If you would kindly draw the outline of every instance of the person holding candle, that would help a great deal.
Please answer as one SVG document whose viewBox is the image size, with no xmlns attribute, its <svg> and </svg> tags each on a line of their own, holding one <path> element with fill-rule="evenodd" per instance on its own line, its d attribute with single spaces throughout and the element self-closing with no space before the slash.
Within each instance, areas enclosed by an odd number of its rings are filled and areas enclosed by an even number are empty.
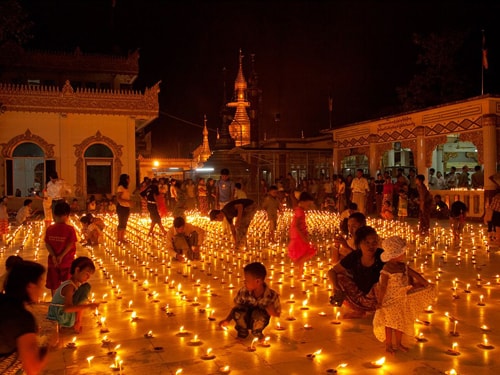
<svg viewBox="0 0 500 375">
<path fill-rule="evenodd" d="M 76 245 L 77 239 L 75 230 L 72 226 L 67 224 L 70 213 L 70 206 L 65 201 L 57 204 L 54 210 L 55 223 L 49 226 L 45 233 L 45 244 L 48 251 L 49 252 L 46 287 L 52 291 L 52 296 L 62 282 L 68 280 L 70 276 L 70 271 L 71 263 L 75 257 L 76 251 Z"/>
<path fill-rule="evenodd" d="M 238 292 L 234 300 L 235 305 L 226 318 L 219 322 L 219 326 L 224 327 L 228 325 L 233 319 L 236 323 L 235 328 L 238 333 L 238 338 L 246 338 L 249 334 L 249 330 L 255 336 L 261 340 L 265 338 L 263 331 L 268 324 L 272 316 L 279 317 L 281 313 L 281 305 L 279 295 L 277 292 L 267 286 L 265 280 L 267 272 L 265 266 L 261 263 L 255 262 L 246 265 L 244 268 L 244 286 Z"/>
<path fill-rule="evenodd" d="M 235 243 L 235 247 L 238 249 L 243 249 L 246 245 L 246 237 L 248 229 L 257 209 L 257 206 L 253 200 L 249 199 L 237 199 L 225 204 L 221 210 L 212 210 L 209 215 L 211 221 L 221 221 L 226 228 L 229 228 Z"/>
<path fill-rule="evenodd" d="M 87 280 L 95 273 L 95 266 L 93 262 L 90 258 L 81 256 L 77 258 L 72 262 L 70 272 L 71 278 L 61 284 L 54 294 L 51 302 L 49 306 L 47 319 L 57 321 L 60 326 L 65 327 L 73 327 L 76 333 L 81 333 L 81 314 L 84 309 L 96 309 L 100 305 L 97 303 L 85 303 L 88 299 L 91 287 Z"/>
<path fill-rule="evenodd" d="M 131 195 L 128 188 L 130 179 L 128 174 L 121 174 L 118 185 L 117 192 L 116 196 L 117 200 L 116 210 L 118 218 L 117 235 L 117 242 L 121 244 L 125 242 L 125 235 L 128 219 L 130 214 L 131 202 Z"/>
<path fill-rule="evenodd" d="M 309 236 L 306 221 L 305 210 L 309 209 L 314 202 L 313 196 L 307 192 L 302 192 L 299 197 L 297 207 L 294 208 L 294 214 L 290 228 L 290 241 L 288 245 L 288 255 L 293 262 L 298 265 L 299 275 L 303 274 L 304 263 L 316 254 L 316 250 L 309 241 Z"/>
<path fill-rule="evenodd" d="M 375 229 L 370 226 L 362 226 L 355 232 L 354 241 L 356 249 L 350 253 L 333 267 L 328 273 L 328 275 L 334 287 L 334 294 L 330 299 L 330 303 L 340 307 L 345 302 L 350 311 L 344 314 L 344 318 L 360 318 L 365 317 L 366 313 L 374 311 L 377 303 L 375 292 L 377 282 L 384 264 L 380 257 L 383 251 L 382 249 L 378 248 L 379 238 Z"/>
<path fill-rule="evenodd" d="M 402 344 L 402 333 L 414 336 L 414 323 L 418 313 L 431 303 L 434 298 L 434 288 L 419 273 L 407 266 L 404 260 L 406 249 L 406 241 L 398 236 L 392 236 L 382 241 L 383 252 L 380 257 L 385 264 L 380 273 L 380 277 L 377 301 L 377 308 L 373 321 L 373 331 L 377 339 L 386 343 L 386 352 L 392 354 L 396 350 L 408 351 L 407 347 Z M 393 345 L 393 333 L 395 337 L 395 349 Z"/>
<path fill-rule="evenodd" d="M 43 285 L 45 268 L 40 264 L 29 261 L 23 261 L 14 265 L 10 271 L 5 287 L 5 294 L 0 294 L 0 374 L 18 374 L 25 373 L 29 375 L 40 374 L 47 362 L 47 346 L 40 347 L 38 343 L 38 326 L 34 315 L 27 307 L 31 304 L 36 303 L 42 295 L 44 289 Z"/>
</svg>

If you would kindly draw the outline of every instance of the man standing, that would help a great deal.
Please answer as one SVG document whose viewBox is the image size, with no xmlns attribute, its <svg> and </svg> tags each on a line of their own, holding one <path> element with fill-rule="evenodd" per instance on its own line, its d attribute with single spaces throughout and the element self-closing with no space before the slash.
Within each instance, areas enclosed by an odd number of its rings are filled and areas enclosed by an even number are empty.
<svg viewBox="0 0 500 375">
<path fill-rule="evenodd" d="M 249 199 L 238 199 L 228 203 L 220 210 L 212 210 L 209 215 L 211 221 L 221 221 L 223 224 L 228 225 L 234 240 L 236 249 L 243 249 L 246 245 L 246 237 L 248 229 L 257 209 L 257 206 L 253 200 Z"/>
<path fill-rule="evenodd" d="M 200 260 L 200 255 L 199 248 L 204 239 L 205 231 L 197 226 L 185 222 L 184 218 L 180 217 L 176 217 L 171 228 L 167 231 L 166 242 L 166 249 L 172 257 L 183 262 L 186 258 L 192 260 Z"/>
<path fill-rule="evenodd" d="M 418 194 L 419 206 L 419 231 L 421 235 L 428 235 L 430 227 L 430 217 L 431 213 L 432 205 L 434 201 L 431 194 L 424 183 L 425 179 L 425 176 L 420 174 L 416 176 L 416 181 Z"/>
<path fill-rule="evenodd" d="M 69 193 L 69 189 L 66 188 L 64 180 L 60 179 L 56 170 L 49 173 L 50 182 L 49 180 L 46 187 L 47 193 L 47 197 L 51 198 L 52 204 L 52 212 L 54 213 L 55 206 L 59 203 L 65 202 L 64 196 Z"/>
<path fill-rule="evenodd" d="M 357 204 L 359 212 L 366 213 L 366 198 L 369 191 L 369 187 L 368 180 L 363 177 L 363 169 L 357 169 L 356 176 L 352 181 L 351 186 L 352 195 L 351 200 L 352 202 Z"/>
<path fill-rule="evenodd" d="M 221 176 L 220 180 L 216 183 L 216 205 L 217 209 L 221 209 L 228 203 L 233 200 L 234 194 L 235 189 L 234 184 L 229 178 L 230 171 L 226 168 L 221 169 Z"/>
<path fill-rule="evenodd" d="M 429 190 L 438 190 L 438 180 L 436 176 L 435 175 L 435 170 L 434 168 L 430 168 L 429 173 L 429 183 L 428 181 L 429 186 Z"/>
<path fill-rule="evenodd" d="M 474 172 L 471 176 L 471 185 L 473 189 L 480 189 L 484 187 L 484 173 L 481 169 L 481 166 L 477 165 L 474 168 Z"/>
<path fill-rule="evenodd" d="M 281 209 L 281 205 L 280 201 L 278 197 L 278 189 L 276 185 L 270 186 L 267 194 L 262 204 L 262 208 L 267 212 L 267 216 L 269 223 L 270 240 L 274 242 L 275 240 L 275 233 L 277 225 L 278 217 L 278 213 Z"/>
<path fill-rule="evenodd" d="M 463 188 L 468 188 L 469 186 L 469 180 L 468 167 L 463 165 L 462 172 L 459 176 L 458 181 L 458 187 Z"/>
</svg>

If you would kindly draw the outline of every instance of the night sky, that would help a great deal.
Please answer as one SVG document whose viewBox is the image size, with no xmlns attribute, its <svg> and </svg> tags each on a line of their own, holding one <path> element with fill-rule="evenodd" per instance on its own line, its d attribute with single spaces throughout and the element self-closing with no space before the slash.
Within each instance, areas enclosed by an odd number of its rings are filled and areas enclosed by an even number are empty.
<svg viewBox="0 0 500 375">
<path fill-rule="evenodd" d="M 321 130 L 329 128 L 328 94 L 333 96 L 333 127 L 400 112 L 396 87 L 406 86 L 415 73 L 418 49 L 412 42 L 412 33 L 442 32 L 446 30 L 469 31 L 469 38 L 465 54 L 461 60 L 466 72 L 463 79 L 473 84 L 468 97 L 479 95 L 481 86 L 481 28 L 486 30 L 490 66 L 485 76 L 485 93 L 500 93 L 500 28 L 497 19 L 500 12 L 500 2 L 496 1 L 284 1 L 218 1 L 116 0 L 113 9 L 111 0 L 19 0 L 35 24 L 34 37 L 27 47 L 46 50 L 73 51 L 77 45 L 86 53 L 120 53 L 140 48 L 140 73 L 135 86 L 140 90 L 161 80 L 160 117 L 153 125 L 156 156 L 184 156 L 201 142 L 201 126 L 206 113 L 212 144 L 221 121 L 219 115 L 223 94 L 223 68 L 227 69 L 227 96 L 231 98 L 238 65 L 238 50 L 243 49 L 245 77 L 250 75 L 250 53 L 256 55 L 256 68 L 263 93 L 263 126 L 268 138 L 279 136 L 299 137 L 303 129 L 305 137 L 319 135 Z M 274 119 L 276 112 L 281 114 L 280 128 L 276 129 Z"/>
</svg>

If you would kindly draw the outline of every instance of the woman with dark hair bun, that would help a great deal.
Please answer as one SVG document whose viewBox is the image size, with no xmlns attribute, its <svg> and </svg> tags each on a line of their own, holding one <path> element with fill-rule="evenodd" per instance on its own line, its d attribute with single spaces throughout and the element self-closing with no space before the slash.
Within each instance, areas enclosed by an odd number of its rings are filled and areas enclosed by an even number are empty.
<svg viewBox="0 0 500 375">
<path fill-rule="evenodd" d="M 352 311 L 344 314 L 344 318 L 361 318 L 365 316 L 367 312 L 375 311 L 377 301 L 375 291 L 384 263 L 380 257 L 383 251 L 378 246 L 379 242 L 379 238 L 375 229 L 369 226 L 362 226 L 355 232 L 354 241 L 356 250 L 350 253 L 346 256 L 329 271 L 329 277 L 333 284 L 334 290 L 334 294 L 331 298 L 330 302 L 336 306 L 341 306 L 344 301 Z"/>
<path fill-rule="evenodd" d="M 0 350 L 0 374 L 17 374 L 23 371 L 29 375 L 39 374 L 47 361 L 47 347 L 39 347 L 37 341 L 37 332 L 38 328 L 35 318 L 32 313 L 27 310 L 27 305 L 38 301 L 44 290 L 44 279 L 45 268 L 40 264 L 29 261 L 23 261 L 14 265 L 10 271 L 5 286 L 5 294 L 0 294 Z"/>
</svg>

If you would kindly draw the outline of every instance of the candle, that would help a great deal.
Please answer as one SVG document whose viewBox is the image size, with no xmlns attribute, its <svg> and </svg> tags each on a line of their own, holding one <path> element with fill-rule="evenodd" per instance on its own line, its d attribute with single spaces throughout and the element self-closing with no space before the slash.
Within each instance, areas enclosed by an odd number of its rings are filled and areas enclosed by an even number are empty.
<svg viewBox="0 0 500 375">
<path fill-rule="evenodd" d="M 204 354 L 200 357 L 204 360 L 211 360 L 215 358 L 215 356 L 212 352 L 212 348 L 208 348 L 205 354 Z"/>
<path fill-rule="evenodd" d="M 449 355 L 457 356 L 461 354 L 460 353 L 458 350 L 458 343 L 454 342 L 453 341 L 452 348 L 450 349 L 448 349 L 446 353 Z"/>
<path fill-rule="evenodd" d="M 151 330 L 146 333 L 144 335 L 145 338 L 153 338 L 153 333 Z"/>
<path fill-rule="evenodd" d="M 426 313 L 430 314 L 434 312 L 432 308 L 432 305 L 430 305 L 425 309 L 425 313 Z"/>
<path fill-rule="evenodd" d="M 131 322 L 135 322 L 139 319 L 136 312 L 134 310 L 131 314 L 130 319 Z"/>
<path fill-rule="evenodd" d="M 419 332 L 417 336 L 416 335 L 416 340 L 419 342 L 426 342 L 427 340 L 424 336 L 422 332 Z"/>
<path fill-rule="evenodd" d="M 128 307 L 125 311 L 127 312 L 131 312 L 132 311 L 131 307 L 133 303 L 133 302 L 131 299 L 128 303 Z"/>
<path fill-rule="evenodd" d="M 456 329 L 457 327 L 458 322 L 456 319 L 454 322 L 453 331 L 450 332 L 450 335 L 455 336 L 459 336 L 459 334 Z"/>
<path fill-rule="evenodd" d="M 211 321 L 215 321 L 216 319 L 214 315 L 215 311 L 216 310 L 212 309 L 208 318 Z"/>
<path fill-rule="evenodd" d="M 189 343 L 188 344 L 188 345 L 193 346 L 198 346 L 202 344 L 201 340 L 198 337 L 198 335 L 194 335 L 193 339 L 191 339 Z"/>
<path fill-rule="evenodd" d="M 381 357 L 381 358 L 375 361 L 370 362 L 371 367 L 375 368 L 379 368 L 383 366 L 386 360 L 386 358 L 385 357 Z"/>
<path fill-rule="evenodd" d="M 188 331 L 184 330 L 184 326 L 181 326 L 179 330 L 176 335 L 176 336 L 183 337 L 190 335 L 190 333 Z"/>
<path fill-rule="evenodd" d="M 312 353 L 308 354 L 307 353 L 307 358 L 312 359 L 313 359 L 317 356 L 321 354 L 322 349 L 320 349 Z"/>
<path fill-rule="evenodd" d="M 270 347 L 270 338 L 268 335 L 261 344 L 261 346 L 266 347 Z"/>
<path fill-rule="evenodd" d="M 219 369 L 219 372 L 222 374 L 229 374 L 230 372 L 230 367 L 226 365 L 226 366 L 223 367 Z"/>
<path fill-rule="evenodd" d="M 481 306 L 485 306 L 484 300 L 484 296 L 482 295 L 480 295 L 478 304 L 476 305 Z"/>
<path fill-rule="evenodd" d="M 252 351 L 252 352 L 256 350 L 255 344 L 258 340 L 257 336 L 256 338 L 253 339 L 250 346 L 248 347 L 248 351 Z"/>
<path fill-rule="evenodd" d="M 487 325 L 483 325 L 479 328 L 484 332 L 489 332 L 490 330 L 490 329 Z"/>
<path fill-rule="evenodd" d="M 466 293 L 471 293 L 470 288 L 470 284 L 468 283 L 467 282 L 466 287 L 464 291 Z"/>
<path fill-rule="evenodd" d="M 282 327 L 279 321 L 278 321 L 276 325 L 275 329 L 280 331 L 285 329 L 283 326 Z"/>
<path fill-rule="evenodd" d="M 103 343 L 101 344 L 108 345 L 112 342 L 111 341 L 106 334 L 101 341 Z"/>
<path fill-rule="evenodd" d="M 87 359 L 89 368 L 91 367 L 91 362 L 93 358 L 94 360 L 94 356 L 90 356 L 85 359 Z"/>
<path fill-rule="evenodd" d="M 341 324 L 340 320 L 339 319 L 340 315 L 340 311 L 337 311 L 335 317 L 335 319 L 330 323 L 333 324 L 337 325 Z"/>
<path fill-rule="evenodd" d="M 66 347 L 72 349 L 73 349 L 77 347 L 76 342 L 76 337 L 77 336 L 73 337 L 72 341 L 66 344 Z"/>
</svg>

